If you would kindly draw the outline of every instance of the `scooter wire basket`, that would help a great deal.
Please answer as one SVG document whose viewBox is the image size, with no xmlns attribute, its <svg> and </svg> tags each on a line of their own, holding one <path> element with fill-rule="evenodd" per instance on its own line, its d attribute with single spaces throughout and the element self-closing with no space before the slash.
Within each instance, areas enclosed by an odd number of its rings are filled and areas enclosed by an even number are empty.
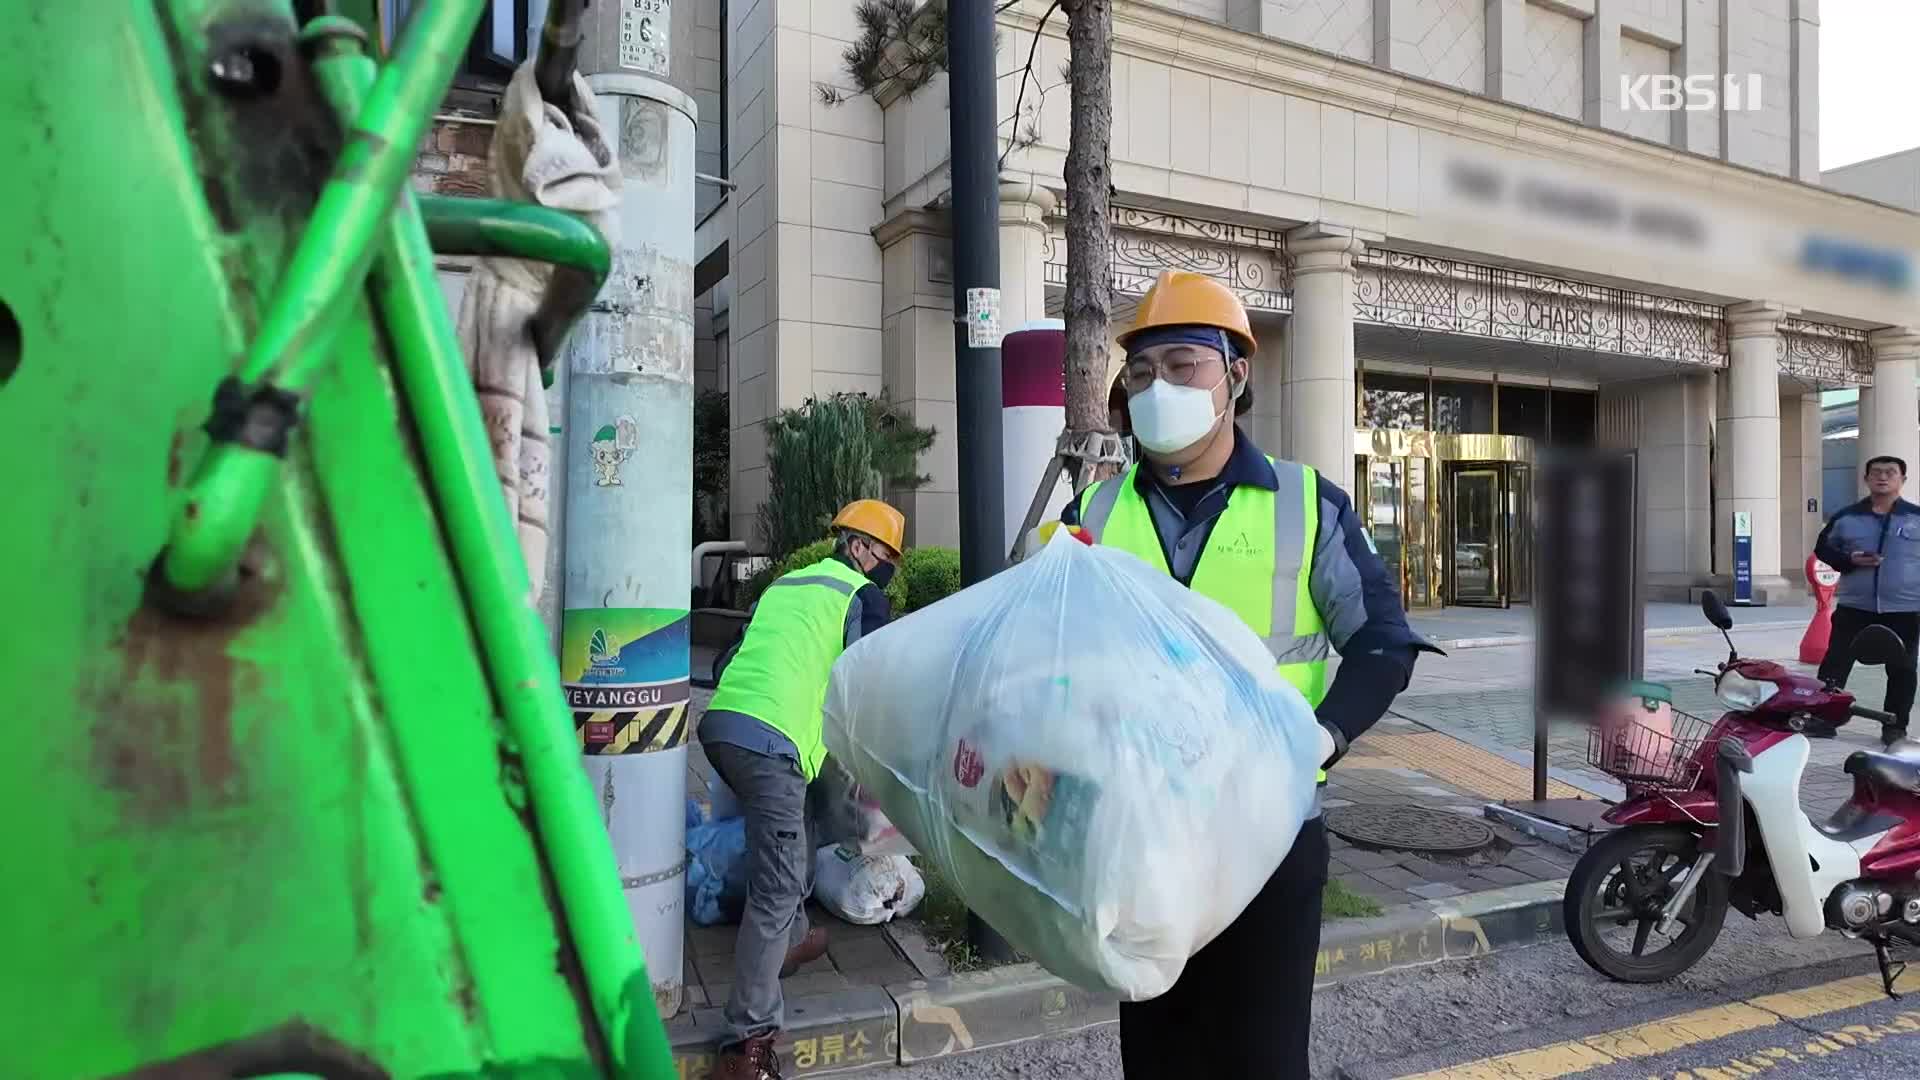
<svg viewBox="0 0 1920 1080">
<path fill-rule="evenodd" d="M 1622 782 L 1631 791 L 1683 791 L 1693 788 L 1710 759 L 1716 739 L 1714 722 L 1677 710 L 1670 710 L 1670 728 L 1665 722 L 1648 723 L 1637 719 L 1596 725 L 1589 732 L 1588 763 Z"/>
</svg>

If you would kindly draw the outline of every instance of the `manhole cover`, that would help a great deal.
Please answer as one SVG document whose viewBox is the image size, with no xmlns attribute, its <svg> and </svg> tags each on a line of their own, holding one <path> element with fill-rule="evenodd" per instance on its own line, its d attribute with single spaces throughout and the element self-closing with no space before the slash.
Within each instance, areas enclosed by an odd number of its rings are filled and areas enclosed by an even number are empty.
<svg viewBox="0 0 1920 1080">
<path fill-rule="evenodd" d="M 1330 831 L 1351 843 L 1406 852 L 1469 853 L 1493 844 L 1495 832 L 1483 822 L 1455 813 L 1408 805 L 1372 805 L 1358 804 L 1329 810 L 1324 814 L 1325 824 Z"/>
</svg>

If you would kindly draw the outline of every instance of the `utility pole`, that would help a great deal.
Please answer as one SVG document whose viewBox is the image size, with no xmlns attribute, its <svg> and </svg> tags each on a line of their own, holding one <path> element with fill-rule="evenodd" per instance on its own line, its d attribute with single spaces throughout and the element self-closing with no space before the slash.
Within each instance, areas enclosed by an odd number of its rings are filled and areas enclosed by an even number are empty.
<svg viewBox="0 0 1920 1080">
<path fill-rule="evenodd" d="M 988 578 L 1005 566 L 1002 457 L 1002 380 L 1000 342 L 998 139 L 996 131 L 997 93 L 994 47 L 994 5 L 983 0 L 963 0 L 947 5 L 948 35 L 957 416 L 961 575 L 963 587 Z M 1010 945 L 971 911 L 968 918 L 968 937 L 987 960 L 1006 960 L 1014 954 Z"/>
<path fill-rule="evenodd" d="M 585 769 L 600 803 L 661 1016 L 677 1013 L 683 994 L 686 744 L 689 734 L 689 650 L 694 300 L 694 199 L 693 6 L 661 0 L 624 0 L 589 6 L 577 64 L 594 93 L 596 114 L 620 161 L 622 189 L 610 277 L 599 299 L 573 335 L 568 356 L 564 442 L 554 446 L 566 462 L 561 672 L 583 748 Z"/>
</svg>

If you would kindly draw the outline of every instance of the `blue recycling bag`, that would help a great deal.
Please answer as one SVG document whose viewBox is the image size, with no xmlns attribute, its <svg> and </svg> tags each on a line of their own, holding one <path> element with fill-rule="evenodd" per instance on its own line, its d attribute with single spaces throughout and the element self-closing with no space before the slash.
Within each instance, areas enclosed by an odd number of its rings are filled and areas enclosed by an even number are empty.
<svg viewBox="0 0 1920 1080">
<path fill-rule="evenodd" d="M 708 926 L 738 922 L 743 912 L 747 891 L 747 867 L 744 817 L 732 817 L 689 825 L 686 843 L 690 858 L 686 879 L 686 898 L 689 915 L 697 925 Z"/>
</svg>

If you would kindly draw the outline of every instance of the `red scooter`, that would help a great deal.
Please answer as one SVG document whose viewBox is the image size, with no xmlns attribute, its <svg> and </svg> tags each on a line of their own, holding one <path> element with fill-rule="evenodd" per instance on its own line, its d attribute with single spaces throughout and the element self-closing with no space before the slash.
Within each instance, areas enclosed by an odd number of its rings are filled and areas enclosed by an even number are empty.
<svg viewBox="0 0 1920 1080">
<path fill-rule="evenodd" d="M 1814 822 L 1801 810 L 1800 787 L 1813 739 L 1830 738 L 1854 716 L 1888 722 L 1889 715 L 1857 704 L 1852 694 L 1771 661 L 1739 658 L 1730 636 L 1732 616 L 1713 593 L 1701 601 L 1706 618 L 1726 636 L 1730 655 L 1711 675 L 1725 714 L 1714 724 L 1680 713 L 1596 725 L 1590 734 L 1589 761 L 1624 783 L 1629 797 L 1603 816 L 1616 829 L 1589 849 L 1570 876 L 1564 903 L 1565 928 L 1579 956 L 1603 975 L 1625 982 L 1658 982 L 1687 971 L 1712 948 L 1730 905 L 1753 919 L 1763 912 L 1783 916 L 1793 938 L 1810 938 L 1830 929 L 1873 943 L 1888 995 L 1906 964 L 1892 960 L 1892 945 L 1920 945 L 1920 743 L 1897 742 L 1885 752 L 1858 751 L 1843 764 L 1855 785 L 1851 798 L 1828 821 Z M 1865 628 L 1853 642 L 1858 662 L 1890 666 L 1909 662 L 1899 636 L 1883 626 Z"/>
</svg>

